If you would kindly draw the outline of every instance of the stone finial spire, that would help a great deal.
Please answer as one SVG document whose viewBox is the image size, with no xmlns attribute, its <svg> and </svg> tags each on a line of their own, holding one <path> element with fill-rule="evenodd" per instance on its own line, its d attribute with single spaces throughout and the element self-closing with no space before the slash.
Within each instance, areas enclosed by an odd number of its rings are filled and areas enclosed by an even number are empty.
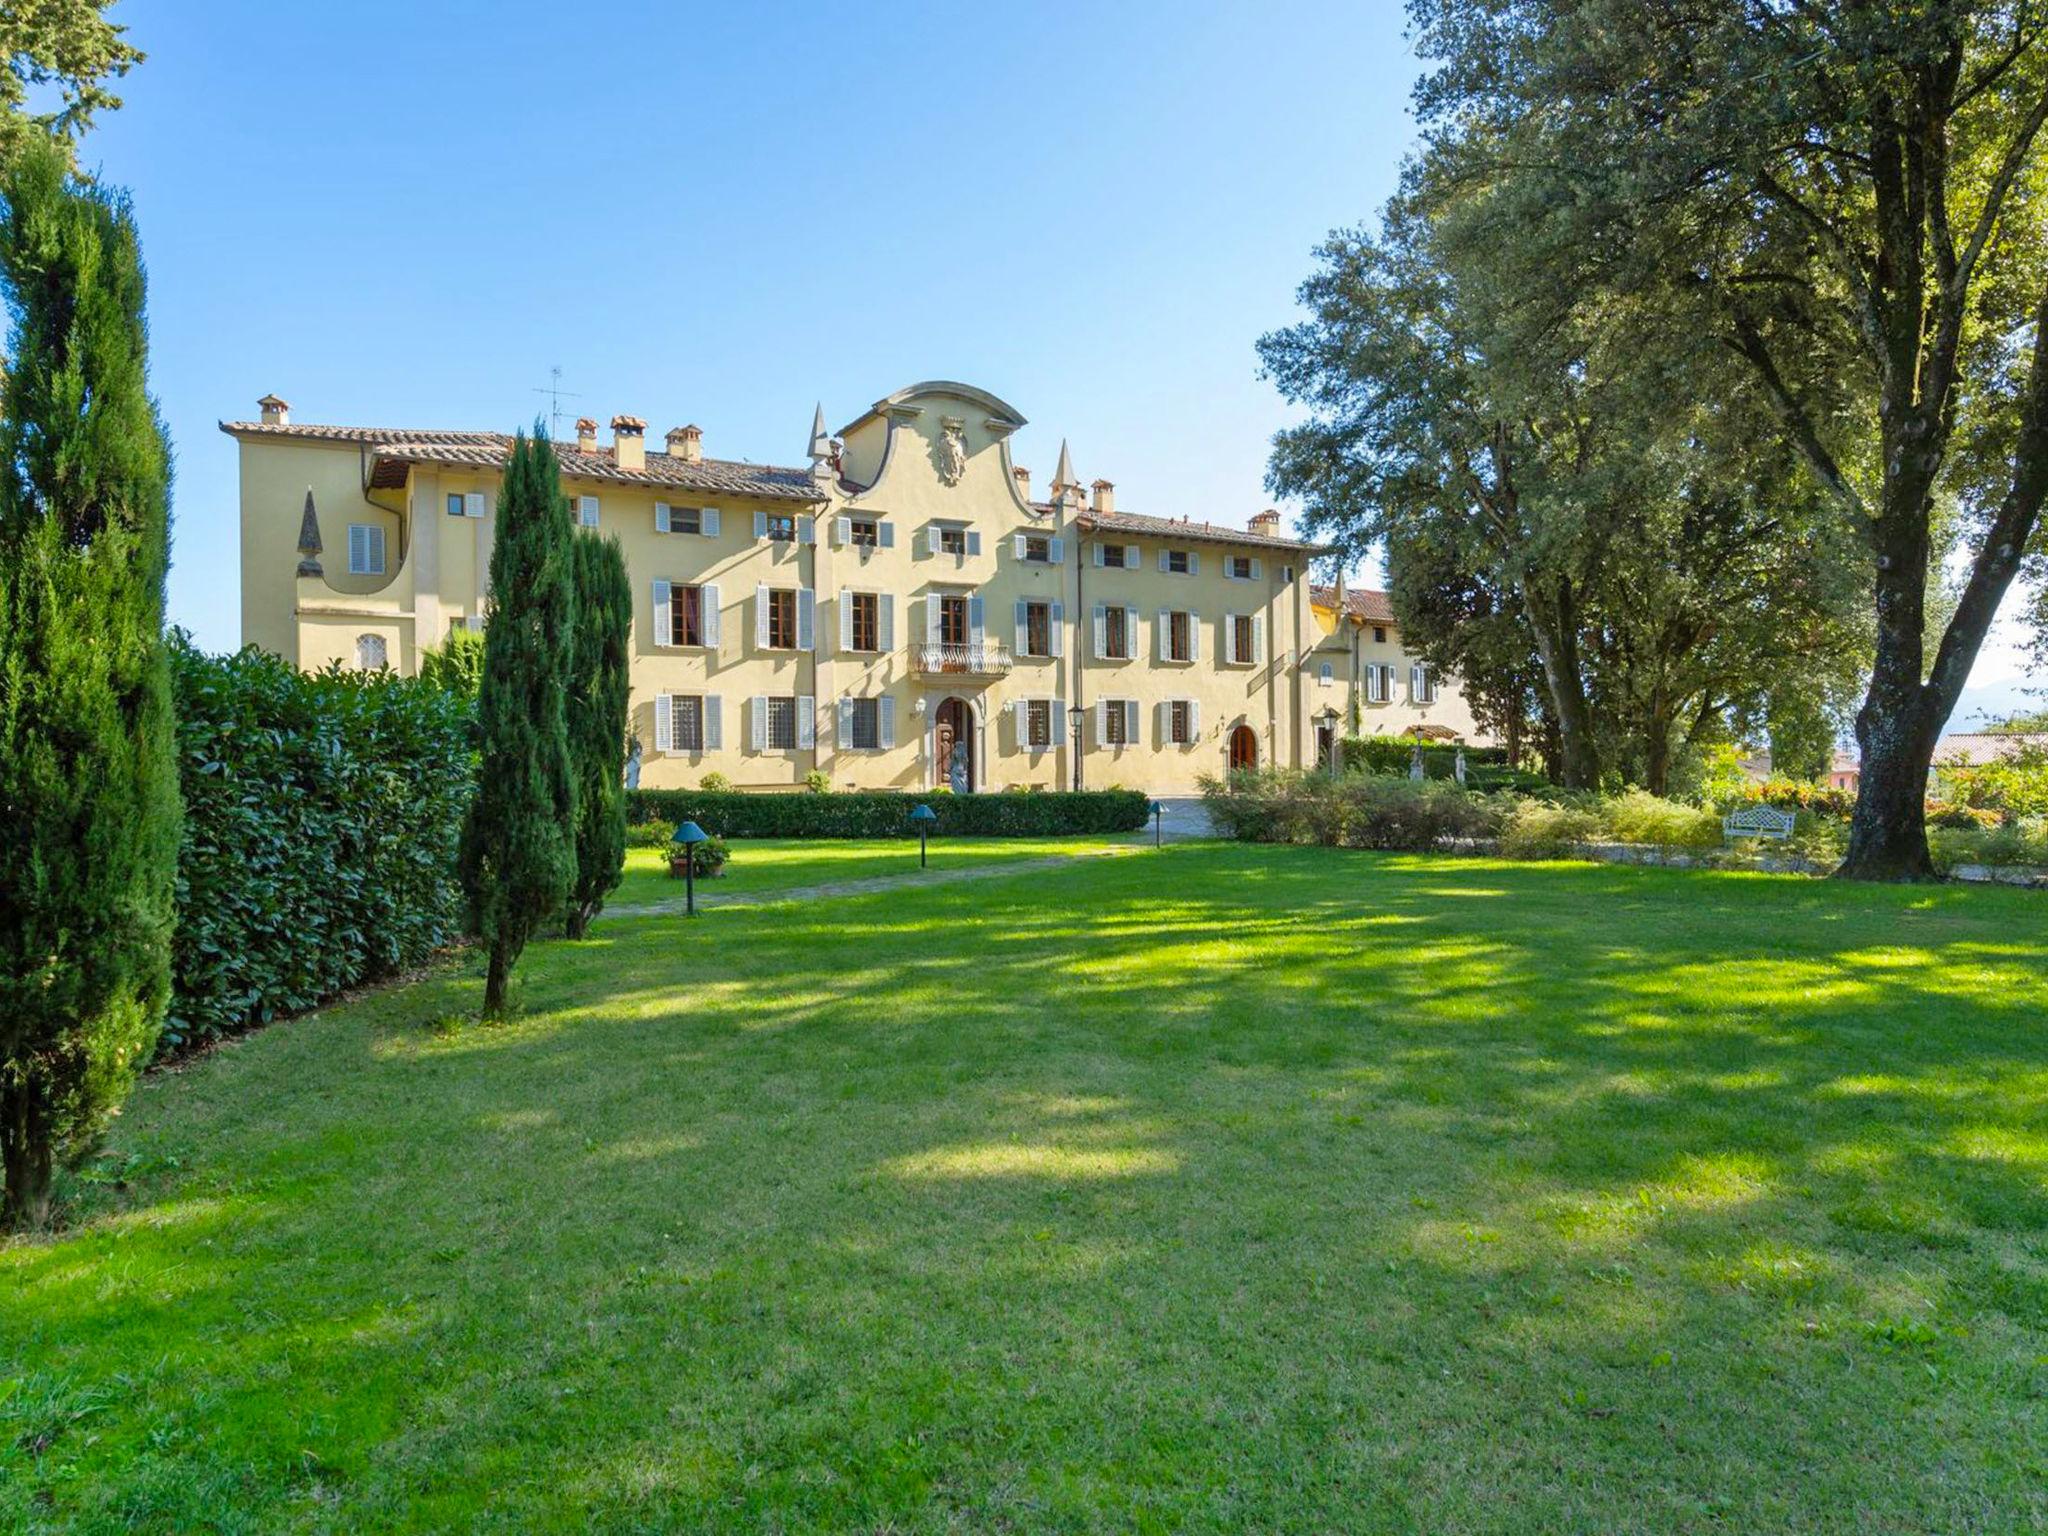
<svg viewBox="0 0 2048 1536">
<path fill-rule="evenodd" d="M 809 440 L 808 457 L 815 463 L 831 459 L 831 441 L 822 410 L 822 403 L 818 402 L 814 410 L 814 419 Z"/>
<path fill-rule="evenodd" d="M 318 557 L 323 549 L 313 491 L 309 485 L 306 493 L 297 548 L 302 557 L 297 568 L 298 576 L 322 577 L 325 573 Z"/>
<path fill-rule="evenodd" d="M 1062 503 L 1070 494 L 1079 495 L 1080 485 L 1072 467 L 1068 443 L 1063 438 L 1056 470 L 1050 488 L 1055 505 Z"/>
</svg>

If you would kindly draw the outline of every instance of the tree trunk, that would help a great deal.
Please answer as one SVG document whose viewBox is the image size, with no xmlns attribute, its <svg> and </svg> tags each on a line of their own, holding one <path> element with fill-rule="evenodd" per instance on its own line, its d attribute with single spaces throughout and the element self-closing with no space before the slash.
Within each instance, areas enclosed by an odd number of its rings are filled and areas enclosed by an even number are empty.
<svg viewBox="0 0 2048 1536">
<path fill-rule="evenodd" d="M 33 1229 L 48 1224 L 53 1166 L 52 1137 L 45 1094 L 36 1085 L 14 1082 L 0 1089 L 0 1164 L 4 1164 L 4 1197 L 0 1197 L 0 1230 Z"/>
<path fill-rule="evenodd" d="M 509 947 L 501 940 L 493 943 L 490 955 L 483 1014 L 487 1017 L 500 1017 L 504 1013 L 512 959 L 508 952 Z"/>
<path fill-rule="evenodd" d="M 572 902 L 567 909 L 565 920 L 565 937 L 571 940 L 580 940 L 586 936 L 596 909 L 592 904 Z"/>
<path fill-rule="evenodd" d="M 1591 713 L 1580 672 L 1568 589 L 1560 594 L 1555 616 L 1523 585 L 1524 606 L 1543 669 L 1545 689 L 1551 700 L 1559 744 L 1559 777 L 1567 788 L 1593 789 L 1598 786 L 1600 774 Z"/>
</svg>

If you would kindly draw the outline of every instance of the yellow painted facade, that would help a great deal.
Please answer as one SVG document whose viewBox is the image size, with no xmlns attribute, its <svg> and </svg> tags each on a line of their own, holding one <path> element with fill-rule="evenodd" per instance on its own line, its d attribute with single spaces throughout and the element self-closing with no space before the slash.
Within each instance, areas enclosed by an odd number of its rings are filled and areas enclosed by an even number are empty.
<svg viewBox="0 0 2048 1536">
<path fill-rule="evenodd" d="M 587 420 L 562 451 L 565 489 L 581 524 L 621 540 L 635 589 L 631 720 L 644 787 L 690 787 L 715 770 L 740 788 L 788 789 L 820 770 L 838 787 L 931 789 L 963 773 L 974 789 L 1072 786 L 1077 765 L 1069 710 L 1081 708 L 1080 781 L 1177 795 L 1234 760 L 1309 767 L 1326 733 L 1432 725 L 1467 736 L 1471 719 L 1448 681 L 1431 698 L 1388 615 L 1309 584 L 1313 547 L 1279 536 L 1271 513 L 1242 528 L 1118 513 L 1106 481 L 1084 491 L 1063 461 L 1045 500 L 1032 500 L 1007 448 L 1023 417 L 973 386 L 931 381 L 887 396 L 832 438 L 814 429 L 808 469 L 702 458 L 696 428 L 668 433 L 665 452 L 647 452 L 639 421 L 619 416 L 605 446 Z M 454 626 L 480 625 L 488 610 L 488 567 L 502 435 L 293 426 L 284 403 L 267 396 L 261 420 L 222 424 L 241 443 L 242 637 L 304 667 L 389 665 L 409 675 Z"/>
</svg>

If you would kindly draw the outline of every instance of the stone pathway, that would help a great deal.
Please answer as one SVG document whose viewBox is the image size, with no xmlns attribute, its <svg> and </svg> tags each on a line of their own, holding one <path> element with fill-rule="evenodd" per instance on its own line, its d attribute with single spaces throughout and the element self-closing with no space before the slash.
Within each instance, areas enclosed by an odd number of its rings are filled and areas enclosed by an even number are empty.
<svg viewBox="0 0 2048 1536">
<path fill-rule="evenodd" d="M 1083 852 L 938 870 L 924 869 L 912 874 L 875 876 L 748 894 L 700 890 L 696 899 L 699 910 L 748 907 L 870 894 L 908 886 L 922 887 L 971 881 L 1057 868 L 1084 859 L 1123 856 L 1139 850 L 1134 846 L 1111 846 Z M 677 915 L 685 913 L 688 899 L 681 895 L 657 902 L 605 908 L 598 920 Z"/>
</svg>

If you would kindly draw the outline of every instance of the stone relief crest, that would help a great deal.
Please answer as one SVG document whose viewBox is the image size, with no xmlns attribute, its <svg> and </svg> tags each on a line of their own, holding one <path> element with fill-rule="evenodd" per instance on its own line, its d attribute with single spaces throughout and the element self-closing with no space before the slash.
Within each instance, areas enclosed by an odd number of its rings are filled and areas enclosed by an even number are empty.
<svg viewBox="0 0 2048 1536">
<path fill-rule="evenodd" d="M 958 485 L 964 476 L 967 460 L 967 447 L 964 435 L 964 422 L 957 418 L 941 418 L 942 433 L 935 447 L 935 462 L 943 483 L 950 487 Z"/>
</svg>

